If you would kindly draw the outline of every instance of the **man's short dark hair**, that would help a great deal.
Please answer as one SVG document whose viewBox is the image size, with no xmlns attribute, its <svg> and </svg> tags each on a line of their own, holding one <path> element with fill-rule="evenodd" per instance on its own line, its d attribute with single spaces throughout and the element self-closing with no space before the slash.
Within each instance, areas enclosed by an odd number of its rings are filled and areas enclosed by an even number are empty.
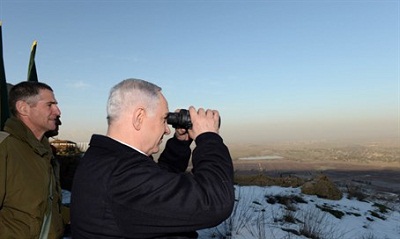
<svg viewBox="0 0 400 239">
<path fill-rule="evenodd" d="M 17 101 L 22 100 L 28 101 L 28 99 L 29 99 L 38 95 L 39 95 L 40 90 L 49 90 L 53 92 L 52 88 L 48 85 L 44 83 L 40 82 L 30 81 L 24 81 L 17 84 L 12 87 L 9 93 L 8 102 L 10 111 L 13 116 L 17 116 L 16 103 Z"/>
</svg>

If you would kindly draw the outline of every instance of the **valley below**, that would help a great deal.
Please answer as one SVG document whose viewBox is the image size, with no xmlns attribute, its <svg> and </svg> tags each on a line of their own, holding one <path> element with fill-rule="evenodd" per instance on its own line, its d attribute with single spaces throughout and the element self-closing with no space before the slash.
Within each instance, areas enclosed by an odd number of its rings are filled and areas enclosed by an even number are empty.
<svg viewBox="0 0 400 239">
<path fill-rule="evenodd" d="M 323 141 L 287 143 L 258 145 L 228 145 L 234 162 L 235 174 L 263 174 L 273 177 L 292 177 L 311 178 L 318 174 L 323 174 L 327 176 L 334 182 L 340 186 L 356 186 L 366 190 L 370 189 L 375 191 L 388 192 L 400 195 L 400 146 L 398 141 L 394 140 L 383 140 L 385 141 L 363 142 L 358 143 L 350 142 L 329 142 Z"/>
</svg>

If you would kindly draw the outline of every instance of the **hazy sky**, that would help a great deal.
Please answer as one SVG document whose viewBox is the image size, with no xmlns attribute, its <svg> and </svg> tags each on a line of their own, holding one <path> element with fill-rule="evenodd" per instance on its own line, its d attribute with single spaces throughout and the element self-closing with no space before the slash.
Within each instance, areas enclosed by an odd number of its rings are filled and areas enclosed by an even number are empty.
<svg viewBox="0 0 400 239">
<path fill-rule="evenodd" d="M 237 1 L 219 0 L 187 1 L 70 0 L 0 0 L 0 18 L 2 22 L 4 58 L 7 82 L 14 84 L 26 80 L 30 49 L 33 41 L 37 39 L 36 63 L 39 80 L 47 83 L 53 87 L 62 112 L 62 122 L 60 138 L 78 141 L 88 141 L 92 133 L 104 134 L 106 130 L 106 101 L 111 87 L 125 78 L 141 78 L 157 84 L 162 87 L 171 111 L 190 106 L 218 109 L 222 117 L 221 133 L 228 142 L 255 142 L 282 140 L 391 137 L 395 140 L 399 140 L 400 25 L 400 2 L 380 0 L 325 1 L 313 0 L 291 1 Z"/>
</svg>

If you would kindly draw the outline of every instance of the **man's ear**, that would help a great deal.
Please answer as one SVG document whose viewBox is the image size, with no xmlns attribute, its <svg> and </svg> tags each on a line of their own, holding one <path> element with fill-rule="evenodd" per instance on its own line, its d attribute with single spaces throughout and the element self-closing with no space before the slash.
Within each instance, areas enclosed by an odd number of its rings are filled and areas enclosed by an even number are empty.
<svg viewBox="0 0 400 239">
<path fill-rule="evenodd" d="M 16 109 L 18 113 L 19 114 L 25 116 L 29 114 L 30 106 L 24 101 L 20 100 L 16 102 Z"/>
<path fill-rule="evenodd" d="M 132 124 L 136 130 L 140 130 L 142 126 L 144 118 L 145 118 L 145 111 L 143 107 L 139 107 L 135 109 L 132 116 Z"/>
</svg>

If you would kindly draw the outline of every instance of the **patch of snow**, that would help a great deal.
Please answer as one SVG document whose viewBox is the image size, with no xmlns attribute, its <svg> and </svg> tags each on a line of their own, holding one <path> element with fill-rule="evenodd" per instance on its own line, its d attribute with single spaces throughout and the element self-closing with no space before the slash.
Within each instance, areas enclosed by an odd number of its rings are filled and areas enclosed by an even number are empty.
<svg viewBox="0 0 400 239">
<path fill-rule="evenodd" d="M 257 239 L 269 238 L 274 239 L 296 239 L 313 238 L 309 235 L 305 235 L 307 231 L 318 238 L 331 239 L 395 239 L 400 238 L 400 213 L 398 209 L 398 201 L 396 207 L 386 207 L 382 204 L 366 201 L 359 201 L 355 199 L 347 199 L 345 193 L 341 200 L 331 200 L 319 198 L 313 195 L 303 195 L 300 188 L 287 188 L 275 186 L 260 187 L 256 186 L 235 186 L 236 201 L 234 210 L 231 217 L 216 227 L 198 231 L 200 239 L 210 238 Z M 275 202 L 274 199 L 286 198 L 287 203 Z M 386 204 L 393 206 L 393 202 Z"/>
</svg>

